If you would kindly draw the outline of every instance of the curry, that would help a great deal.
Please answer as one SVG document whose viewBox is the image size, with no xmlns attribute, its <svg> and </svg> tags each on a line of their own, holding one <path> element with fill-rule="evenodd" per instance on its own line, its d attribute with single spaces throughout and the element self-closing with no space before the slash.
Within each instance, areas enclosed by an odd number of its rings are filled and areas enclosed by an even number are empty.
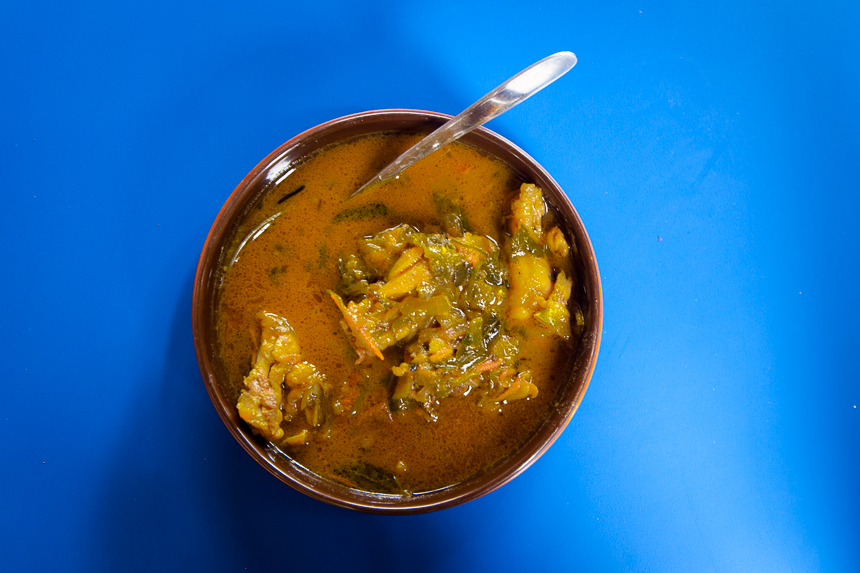
<svg viewBox="0 0 860 573">
<path fill-rule="evenodd" d="M 584 320 L 571 293 L 576 281 L 567 239 L 537 187 L 521 180 L 507 165 L 465 144 L 456 142 L 411 167 L 398 178 L 351 200 L 345 198 L 377 169 L 418 140 L 418 135 L 377 134 L 323 149 L 271 186 L 246 214 L 225 254 L 217 304 L 218 345 L 241 417 L 259 434 L 298 463 L 324 478 L 361 490 L 405 495 L 444 488 L 490 467 L 516 450 L 549 414 L 559 385 L 565 380 Z"/>
</svg>

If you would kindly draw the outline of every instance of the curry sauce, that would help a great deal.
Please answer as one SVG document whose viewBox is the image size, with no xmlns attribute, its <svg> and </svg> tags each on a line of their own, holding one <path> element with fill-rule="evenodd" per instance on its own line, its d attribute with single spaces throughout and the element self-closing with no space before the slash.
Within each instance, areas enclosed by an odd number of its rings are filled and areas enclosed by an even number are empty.
<svg viewBox="0 0 860 573">
<path fill-rule="evenodd" d="M 250 208 L 224 256 L 217 302 L 218 351 L 239 400 L 245 378 L 254 369 L 262 343 L 260 311 L 285 319 L 286 329 L 301 348 L 301 360 L 313 366 L 316 379 L 325 381 L 325 411 L 315 417 L 287 416 L 269 438 L 289 457 L 322 477 L 359 489 L 389 493 L 429 491 L 455 484 L 491 466 L 517 449 L 548 415 L 561 382 L 566 378 L 578 328 L 568 340 L 533 321 L 507 319 L 508 308 L 500 308 L 501 331 L 519 344 L 515 370 L 528 373 L 535 390 L 516 399 L 487 404 L 487 397 L 465 384 L 429 408 L 415 399 L 415 392 L 401 400 L 392 400 L 409 370 L 401 343 L 364 357 L 345 323 L 346 301 L 339 307 L 332 295 L 344 281 L 343 265 L 371 236 L 399 226 L 443 238 L 453 216 L 475 236 L 489 237 L 510 252 L 517 240 L 510 228 L 511 208 L 523 183 L 508 166 L 466 144 L 455 142 L 411 167 L 397 178 L 350 200 L 348 195 L 421 136 L 381 133 L 323 149 L 276 183 Z M 563 256 L 554 256 L 553 276 L 573 272 Z M 565 243 L 561 230 L 546 234 L 545 243 Z M 551 213 L 535 223 L 548 228 L 553 224 Z M 281 436 L 304 436 L 287 443 L 271 438 Z"/>
</svg>

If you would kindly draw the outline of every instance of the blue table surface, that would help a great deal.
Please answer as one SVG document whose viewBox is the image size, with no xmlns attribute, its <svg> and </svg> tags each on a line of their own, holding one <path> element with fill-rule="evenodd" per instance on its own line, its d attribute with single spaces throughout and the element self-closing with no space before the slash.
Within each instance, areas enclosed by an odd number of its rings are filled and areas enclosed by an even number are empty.
<svg viewBox="0 0 860 573">
<path fill-rule="evenodd" d="M 0 241 L 4 246 L 0 343 L 6 397 L 0 407 L 0 568 L 10 571 L 108 570 L 355 571 L 860 571 L 860 386 L 857 373 L 860 191 L 860 6 L 855 2 L 560 2 L 385 3 L 55 2 L 5 3 L 0 12 Z M 378 108 L 418 108 L 455 114 L 515 72 L 559 49 L 575 51 L 580 62 L 566 77 L 487 126 L 515 142 L 547 168 L 571 197 L 591 236 L 601 270 L 605 308 L 603 339 L 597 367 L 581 408 L 556 444 L 522 476 L 479 500 L 437 513 L 404 517 L 366 515 L 329 506 L 296 493 L 257 465 L 228 433 L 203 388 L 191 339 L 190 304 L 197 259 L 211 223 L 234 186 L 269 152 L 298 132 L 338 116 Z"/>
</svg>

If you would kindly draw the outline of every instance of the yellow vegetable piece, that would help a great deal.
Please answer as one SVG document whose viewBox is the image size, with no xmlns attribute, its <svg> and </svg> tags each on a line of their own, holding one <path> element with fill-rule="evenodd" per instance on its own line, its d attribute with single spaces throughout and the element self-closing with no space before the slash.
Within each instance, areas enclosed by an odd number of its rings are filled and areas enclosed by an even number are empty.
<svg viewBox="0 0 860 573">
<path fill-rule="evenodd" d="M 538 393 L 538 389 L 531 381 L 531 375 L 527 371 L 519 374 L 516 380 L 507 389 L 494 399 L 496 402 L 509 401 L 507 402 L 523 399 L 536 397 Z"/>
<path fill-rule="evenodd" d="M 543 245 L 543 237 L 541 221 L 547 210 L 543 197 L 541 189 L 535 185 L 523 183 L 521 187 L 519 196 L 512 202 L 511 211 L 510 229 L 513 236 L 522 227 L 526 228 L 534 241 Z"/>
<path fill-rule="evenodd" d="M 570 296 L 572 285 L 571 279 L 562 271 L 557 278 L 551 294 L 544 309 L 539 311 L 534 314 L 534 318 L 537 323 L 553 331 L 562 338 L 569 339 L 571 335 L 570 318 L 570 313 L 567 307 L 567 302 Z"/>
<path fill-rule="evenodd" d="M 265 347 L 278 362 L 297 362 L 300 358 L 300 350 L 297 336 L 285 318 L 266 311 L 260 311 L 257 316 L 262 328 L 261 347 Z"/>
<path fill-rule="evenodd" d="M 365 325 L 362 322 L 355 311 L 355 304 L 350 301 L 349 306 L 345 304 L 340 296 L 333 292 L 329 291 L 330 296 L 341 311 L 347 324 L 355 337 L 363 342 L 380 360 L 384 360 L 384 356 Z"/>
<path fill-rule="evenodd" d="M 309 431 L 306 429 L 304 429 L 300 432 L 292 436 L 286 438 L 284 441 L 286 443 L 293 446 L 302 445 L 307 443 L 309 436 Z"/>
<path fill-rule="evenodd" d="M 406 241 L 410 234 L 416 230 L 404 224 L 362 239 L 360 243 L 360 253 L 367 266 L 380 275 L 384 275 L 396 258 L 406 247 Z"/>
<path fill-rule="evenodd" d="M 451 357 L 454 353 L 454 349 L 450 347 L 446 347 L 432 353 L 429 357 L 430 362 L 434 363 L 438 363 L 446 360 Z"/>
<path fill-rule="evenodd" d="M 406 375 L 409 371 L 408 364 L 404 364 L 399 370 L 403 373 L 398 375 L 395 371 L 395 375 L 399 377 L 393 394 L 391 399 L 398 400 L 408 397 L 412 389 L 412 382 L 410 377 Z M 394 372 L 397 367 L 391 369 Z"/>
<path fill-rule="evenodd" d="M 420 286 L 432 280 L 432 275 L 426 264 L 419 263 L 414 265 L 408 270 L 395 278 L 379 287 L 377 294 L 381 297 L 391 300 L 400 298 L 414 291 Z"/>
<path fill-rule="evenodd" d="M 474 269 L 480 261 L 491 253 L 498 250 L 497 246 L 487 237 L 467 232 L 460 238 L 451 240 L 457 251 Z"/>
<path fill-rule="evenodd" d="M 509 317 L 516 320 L 525 320 L 531 317 L 534 312 L 545 305 L 546 298 L 550 293 L 552 288 L 551 269 L 549 262 L 544 258 L 526 254 L 513 259 L 509 266 L 509 271 L 511 287 L 509 293 Z"/>
<path fill-rule="evenodd" d="M 389 270 L 387 274 L 387 278 L 389 281 L 396 277 L 404 272 L 421 259 L 424 250 L 419 247 L 411 247 L 402 253 L 395 263 Z"/>
<path fill-rule="evenodd" d="M 546 235 L 546 243 L 552 253 L 559 257 L 567 257 L 569 252 L 569 246 L 561 230 L 557 227 L 553 227 Z"/>
</svg>

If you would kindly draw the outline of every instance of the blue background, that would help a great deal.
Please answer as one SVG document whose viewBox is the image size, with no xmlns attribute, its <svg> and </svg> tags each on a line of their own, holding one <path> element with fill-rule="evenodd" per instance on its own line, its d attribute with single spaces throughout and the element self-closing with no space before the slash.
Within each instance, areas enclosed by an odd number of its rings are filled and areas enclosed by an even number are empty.
<svg viewBox="0 0 860 573">
<path fill-rule="evenodd" d="M 359 570 L 795 571 L 857 571 L 860 566 L 860 387 L 857 374 L 860 184 L 860 7 L 855 2 L 472 2 L 327 3 L 117 2 L 14 2 L 0 6 L 0 211 L 3 396 L 0 412 L 0 552 L 5 570 Z M 397 518 L 360 514 L 324 505 L 291 490 L 255 463 L 232 438 L 210 404 L 197 368 L 190 332 L 192 281 L 202 243 L 223 201 L 248 171 L 274 148 L 306 128 L 348 113 L 401 106 L 455 114 L 515 72 L 559 49 L 575 51 L 580 63 L 557 83 L 488 125 L 539 160 L 568 192 L 589 230 L 602 272 L 605 307 L 603 342 L 596 370 L 583 404 L 561 438 L 536 464 L 506 487 L 469 504 L 433 514 Z"/>
</svg>

